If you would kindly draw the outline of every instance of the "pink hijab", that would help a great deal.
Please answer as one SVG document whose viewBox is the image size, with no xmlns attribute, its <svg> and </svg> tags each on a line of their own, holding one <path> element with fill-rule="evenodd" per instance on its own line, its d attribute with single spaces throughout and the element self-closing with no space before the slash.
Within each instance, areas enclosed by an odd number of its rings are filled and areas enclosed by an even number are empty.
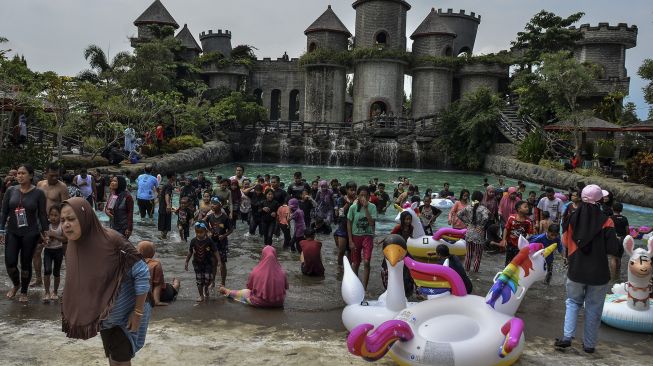
<svg viewBox="0 0 653 366">
<path fill-rule="evenodd" d="M 251 300 L 254 305 L 263 306 L 283 306 L 288 285 L 286 274 L 277 259 L 276 254 L 276 250 L 271 246 L 265 246 L 262 251 L 262 257 L 258 265 L 252 271 L 249 276 L 247 284 L 247 288 L 251 290 Z"/>
<path fill-rule="evenodd" d="M 509 195 L 516 192 L 516 188 L 511 186 L 508 190 L 508 194 L 505 194 L 501 199 L 499 206 L 499 211 L 505 224 L 510 216 L 511 215 L 516 213 L 516 209 L 515 206 L 519 199 L 511 200 Z"/>
</svg>

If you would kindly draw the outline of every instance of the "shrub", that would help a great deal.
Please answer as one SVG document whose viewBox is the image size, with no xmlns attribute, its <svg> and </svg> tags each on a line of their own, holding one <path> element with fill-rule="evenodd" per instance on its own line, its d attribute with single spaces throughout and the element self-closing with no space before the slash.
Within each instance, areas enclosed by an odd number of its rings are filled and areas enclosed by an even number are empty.
<svg viewBox="0 0 653 366">
<path fill-rule="evenodd" d="M 631 181 L 643 184 L 650 186 L 653 186 L 653 153 L 647 152 L 641 152 L 626 162 L 626 171 Z"/>
<path fill-rule="evenodd" d="M 538 165 L 544 167 L 559 170 L 564 170 L 564 164 L 559 162 L 560 161 L 556 161 L 548 160 L 543 158 L 539 160 Z"/>
<path fill-rule="evenodd" d="M 31 140 L 22 148 L 18 148 L 12 147 L 4 148 L 0 154 L 0 168 L 6 169 L 18 165 L 16 164 L 26 163 L 31 165 L 36 169 L 44 169 L 51 160 L 52 154 L 51 148 L 46 145 L 40 145 L 34 144 Z"/>
<path fill-rule="evenodd" d="M 95 136 L 87 136 L 89 137 L 84 137 L 83 140 L 84 146 L 86 151 L 99 151 L 103 149 L 107 146 L 106 142 L 102 139 Z"/>
<path fill-rule="evenodd" d="M 581 175 L 585 177 L 591 177 L 593 176 L 604 177 L 605 175 L 600 169 L 596 168 L 591 168 L 587 169 L 583 168 L 577 168 L 573 171 L 577 174 Z"/>
<path fill-rule="evenodd" d="M 517 153 L 517 158 L 521 161 L 529 163 L 536 164 L 541 160 L 545 152 L 547 147 L 546 142 L 540 130 L 530 133 L 522 142 L 519 146 Z"/>
<path fill-rule="evenodd" d="M 203 140 L 198 137 L 190 135 L 183 135 L 171 139 L 165 144 L 175 152 L 182 150 L 187 149 L 194 147 L 199 147 L 203 146 Z"/>
</svg>

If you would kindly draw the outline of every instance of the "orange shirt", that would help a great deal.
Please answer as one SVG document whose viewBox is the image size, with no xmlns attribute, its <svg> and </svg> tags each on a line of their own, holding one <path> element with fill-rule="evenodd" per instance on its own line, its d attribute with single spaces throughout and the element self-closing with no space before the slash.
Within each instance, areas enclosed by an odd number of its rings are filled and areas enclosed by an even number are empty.
<svg viewBox="0 0 653 366">
<path fill-rule="evenodd" d="M 284 225 L 288 225 L 289 224 L 290 214 L 291 216 L 290 208 L 288 205 L 284 204 L 285 205 L 280 206 L 277 211 L 277 220 L 280 224 Z"/>
</svg>

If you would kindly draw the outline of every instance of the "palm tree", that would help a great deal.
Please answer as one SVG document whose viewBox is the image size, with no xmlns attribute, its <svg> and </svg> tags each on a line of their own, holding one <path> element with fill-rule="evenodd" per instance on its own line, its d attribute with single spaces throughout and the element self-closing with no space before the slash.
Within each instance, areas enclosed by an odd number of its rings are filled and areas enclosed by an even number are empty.
<svg viewBox="0 0 653 366">
<path fill-rule="evenodd" d="M 127 52 L 120 52 L 116 54 L 110 63 L 104 51 L 98 45 L 89 45 L 84 51 L 84 58 L 88 61 L 91 68 L 81 72 L 78 76 L 79 80 L 88 81 L 95 84 L 98 84 L 102 82 L 107 84 L 116 79 L 118 73 L 124 71 L 129 65 L 132 56 Z"/>
</svg>

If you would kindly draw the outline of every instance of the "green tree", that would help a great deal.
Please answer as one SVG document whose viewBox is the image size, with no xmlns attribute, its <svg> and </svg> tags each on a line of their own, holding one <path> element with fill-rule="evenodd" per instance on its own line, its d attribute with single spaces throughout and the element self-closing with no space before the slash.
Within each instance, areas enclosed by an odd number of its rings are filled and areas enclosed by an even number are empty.
<svg viewBox="0 0 653 366">
<path fill-rule="evenodd" d="M 211 120 L 221 125 L 220 127 L 225 127 L 232 123 L 238 122 L 242 125 L 253 124 L 266 118 L 267 114 L 267 110 L 254 101 L 247 99 L 246 96 L 239 92 L 232 92 L 229 96 L 222 99 L 209 109 L 208 113 Z"/>
<path fill-rule="evenodd" d="M 107 84 L 115 80 L 121 74 L 125 72 L 127 67 L 131 61 L 131 55 L 126 52 L 118 52 L 110 62 L 104 51 L 98 45 L 89 45 L 84 51 L 84 57 L 89 63 L 91 69 L 82 71 L 77 77 L 83 81 L 88 81 L 94 84 L 104 83 Z"/>
<path fill-rule="evenodd" d="M 11 51 L 11 49 L 0 49 L 0 60 L 5 58 L 7 53 Z M 4 37 L 0 36 L 0 44 L 8 42 L 8 39 Z"/>
<path fill-rule="evenodd" d="M 645 101 L 649 104 L 649 118 L 653 118 L 653 59 L 645 59 L 642 64 L 638 70 L 638 75 L 649 82 L 647 85 L 643 87 L 644 97 Z"/>
<path fill-rule="evenodd" d="M 481 88 L 468 94 L 461 100 L 454 102 L 442 114 L 441 123 L 439 127 L 442 137 L 440 141 L 457 166 L 465 169 L 476 170 L 481 168 L 485 157 L 494 143 L 494 136 L 496 129 L 496 123 L 499 117 L 500 97 L 486 88 Z"/>
<path fill-rule="evenodd" d="M 640 120 L 636 113 L 637 108 L 635 104 L 633 102 L 629 102 L 624 105 L 621 120 L 621 124 L 625 126 L 628 125 L 635 124 L 640 122 Z"/>
<path fill-rule="evenodd" d="M 523 32 L 517 32 L 517 39 L 511 43 L 515 48 L 525 50 L 524 55 L 524 62 L 529 65 L 542 59 L 542 55 L 548 53 L 553 53 L 564 50 L 572 51 L 576 41 L 582 39 L 582 34 L 579 30 L 568 28 L 573 24 L 577 22 L 584 16 L 584 12 L 579 12 L 572 14 L 565 18 L 544 10 L 542 10 L 534 15 L 526 25 Z"/>
<path fill-rule="evenodd" d="M 603 98 L 600 104 L 597 105 L 594 109 L 594 113 L 596 117 L 600 118 L 613 123 L 621 125 L 622 123 L 622 117 L 624 112 L 623 101 L 625 94 L 621 92 L 612 92 Z"/>
</svg>

